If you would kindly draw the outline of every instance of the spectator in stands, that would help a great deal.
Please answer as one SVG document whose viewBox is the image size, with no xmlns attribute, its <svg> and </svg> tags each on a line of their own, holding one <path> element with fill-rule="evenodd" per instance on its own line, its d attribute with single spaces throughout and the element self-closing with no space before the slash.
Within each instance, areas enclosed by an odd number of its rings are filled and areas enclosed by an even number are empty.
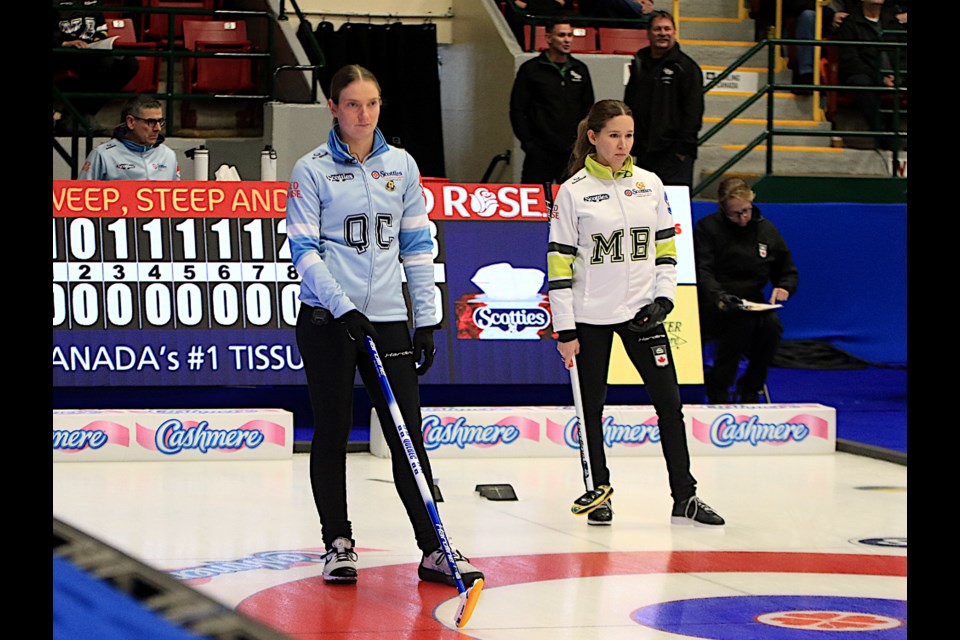
<svg viewBox="0 0 960 640">
<path fill-rule="evenodd" d="M 769 367 L 780 343 L 783 330 L 782 322 L 774 309 L 760 310 L 745 309 L 747 303 L 782 304 L 797 291 L 798 272 L 786 243 L 777 229 L 753 203 L 755 194 L 743 179 L 732 177 L 720 182 L 718 193 L 719 211 L 700 219 L 693 230 L 701 329 L 703 344 L 716 339 L 717 347 L 713 365 L 705 375 L 706 394 L 711 405 L 731 402 L 730 389 L 734 384 L 742 355 L 748 358 L 747 368 L 736 384 L 737 400 L 742 403 L 756 403 L 766 383 Z M 768 285 L 773 285 L 769 296 L 763 294 Z"/>
<path fill-rule="evenodd" d="M 783 33 L 785 38 L 816 40 L 816 4 L 818 0 L 783 0 L 783 17 L 792 19 L 792 33 Z M 859 4 L 860 0 L 831 0 L 821 8 L 821 39 L 835 36 L 837 30 L 845 17 Z M 809 46 L 797 46 L 792 79 L 793 84 L 813 85 L 814 76 L 814 45 Z M 810 95 L 813 89 L 794 89 L 793 93 L 799 95 Z"/>
<path fill-rule="evenodd" d="M 755 20 L 755 38 L 758 42 L 766 38 L 772 38 L 770 31 L 776 24 L 776 0 L 751 0 L 750 17 Z M 828 36 L 833 35 L 843 19 L 860 0 L 830 0 L 823 6 L 822 29 L 821 36 Z M 783 17 L 791 17 L 798 18 L 805 10 L 813 10 L 815 0 L 783 0 Z M 797 31 L 805 33 L 809 31 L 811 40 L 814 32 L 814 27 L 811 23 L 796 27 L 793 33 L 782 33 L 783 37 L 790 38 L 801 38 Z M 812 16 L 805 16 L 803 20 L 813 20 Z"/>
<path fill-rule="evenodd" d="M 78 176 L 79 180 L 180 180 L 180 171 L 176 153 L 163 143 L 164 137 L 160 134 L 165 122 L 161 103 L 156 98 L 146 95 L 137 95 L 126 102 L 121 111 L 122 123 L 114 129 L 112 138 L 95 148 L 87 158 Z"/>
<path fill-rule="evenodd" d="M 692 186 L 694 164 L 698 149 L 698 136 L 703 120 L 704 106 L 702 69 L 690 56 L 682 52 L 676 38 L 676 26 L 673 16 L 669 12 L 657 10 L 652 13 L 648 30 L 650 45 L 637 51 L 630 65 L 630 76 L 625 89 L 624 100 L 633 110 L 636 126 L 632 153 L 640 167 L 656 173 L 666 185 L 681 185 Z"/>
<path fill-rule="evenodd" d="M 134 56 L 120 56 L 72 54 L 63 53 L 53 56 L 54 84 L 63 91 L 108 93 L 120 91 L 138 72 L 139 64 Z M 53 48 L 87 49 L 108 37 L 107 23 L 102 12 L 87 10 L 92 5 L 99 5 L 101 0 L 53 0 Z M 95 132 L 99 133 L 103 129 L 96 120 L 96 113 L 110 100 L 102 98 L 75 98 L 72 103 Z M 60 104 L 55 106 L 54 129 L 65 133 L 69 131 L 70 113 L 64 113 L 65 106 Z"/>
<path fill-rule="evenodd" d="M 572 0 L 507 0 L 507 6 L 504 15 L 518 42 L 526 50 L 525 45 L 530 38 L 530 28 L 525 16 L 552 16 L 560 13 L 567 14 L 572 14 Z M 510 8 L 511 3 L 518 9 L 519 13 Z"/>
<path fill-rule="evenodd" d="M 889 49 L 873 46 L 840 46 L 839 51 L 839 74 L 841 84 L 868 87 L 894 87 L 897 80 L 892 71 L 896 65 L 900 73 L 899 86 L 907 87 L 907 54 L 905 48 Z M 884 0 L 862 0 L 860 7 L 844 19 L 837 32 L 837 39 L 842 41 L 877 42 L 906 42 L 907 14 L 893 3 L 884 7 Z M 881 95 L 874 91 L 856 91 L 855 102 L 871 131 L 886 131 L 892 124 L 880 113 Z M 894 140 L 884 139 L 880 141 L 881 148 L 892 148 Z"/>
<path fill-rule="evenodd" d="M 831 0 L 826 7 L 831 10 L 831 16 L 829 20 L 824 16 L 822 24 L 823 35 L 828 36 L 835 36 L 837 31 L 845 18 L 849 15 L 850 11 L 856 8 L 860 0 Z"/>
<path fill-rule="evenodd" d="M 560 183 L 565 179 L 568 162 L 577 136 L 577 128 L 580 121 L 588 112 L 594 101 L 594 92 L 589 69 L 585 63 L 570 54 L 573 37 L 573 28 L 569 22 L 561 21 L 545 25 L 548 49 L 521 65 L 515 79 L 510 98 L 510 118 L 514 134 L 518 139 L 525 154 L 521 181 L 526 184 Z"/>
<path fill-rule="evenodd" d="M 793 20 L 793 34 L 784 34 L 785 37 L 812 41 L 816 39 L 816 0 L 783 0 L 783 15 Z M 796 48 L 796 57 L 792 80 L 793 84 L 813 85 L 814 79 L 814 46 L 798 46 Z M 832 10 L 823 6 L 821 26 L 828 25 L 832 20 Z M 812 89 L 794 89 L 793 93 L 797 95 L 808 95 L 812 94 Z"/>
<path fill-rule="evenodd" d="M 654 0 L 580 0 L 578 5 L 581 15 L 589 17 L 604 18 L 619 18 L 637 20 L 642 20 L 642 23 L 634 23 L 629 26 L 633 28 L 645 28 L 649 23 L 650 16 L 654 10 Z"/>
<path fill-rule="evenodd" d="M 829 34 L 835 34 L 843 20 L 847 16 L 852 12 L 858 9 L 862 0 L 830 0 L 827 6 L 833 10 L 833 20 L 830 26 Z M 908 11 L 908 0 L 884 0 L 883 5 L 884 9 L 892 11 L 901 25 L 907 25 Z"/>
</svg>

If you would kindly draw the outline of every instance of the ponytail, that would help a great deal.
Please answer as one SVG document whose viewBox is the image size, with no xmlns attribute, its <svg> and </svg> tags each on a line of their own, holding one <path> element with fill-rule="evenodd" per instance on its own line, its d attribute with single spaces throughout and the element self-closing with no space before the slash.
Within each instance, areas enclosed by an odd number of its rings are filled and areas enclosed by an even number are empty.
<svg viewBox="0 0 960 640">
<path fill-rule="evenodd" d="M 586 156 L 595 149 L 594 145 L 590 143 L 587 134 L 589 127 L 588 118 L 586 117 L 578 123 L 577 137 L 568 165 L 566 179 L 572 176 L 584 167 Z"/>
<path fill-rule="evenodd" d="M 592 106 L 588 114 L 578 125 L 577 138 L 571 154 L 566 178 L 573 176 L 585 166 L 586 157 L 590 154 L 596 152 L 595 146 L 589 140 L 588 131 L 592 130 L 595 134 L 599 133 L 610 119 L 622 115 L 633 116 L 632 111 L 629 106 L 620 100 L 605 99 L 597 102 Z"/>
</svg>

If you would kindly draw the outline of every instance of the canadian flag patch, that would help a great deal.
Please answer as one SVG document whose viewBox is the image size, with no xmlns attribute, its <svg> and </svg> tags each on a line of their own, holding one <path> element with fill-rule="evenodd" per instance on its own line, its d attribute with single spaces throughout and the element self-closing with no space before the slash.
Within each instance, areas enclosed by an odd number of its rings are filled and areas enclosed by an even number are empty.
<svg viewBox="0 0 960 640">
<path fill-rule="evenodd" d="M 658 367 L 666 367 L 670 365 L 666 347 L 662 345 L 651 347 L 652 354 L 655 362 Z"/>
</svg>

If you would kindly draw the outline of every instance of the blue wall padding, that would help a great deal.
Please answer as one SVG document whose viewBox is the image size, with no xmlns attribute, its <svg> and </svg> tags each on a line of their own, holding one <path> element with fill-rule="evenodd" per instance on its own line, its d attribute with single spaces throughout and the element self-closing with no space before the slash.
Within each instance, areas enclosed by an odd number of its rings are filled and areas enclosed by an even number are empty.
<svg viewBox="0 0 960 640">
<path fill-rule="evenodd" d="M 127 640 L 131 638 L 142 640 L 197 640 L 198 636 L 178 627 L 158 614 L 146 608 L 132 597 L 82 570 L 71 562 L 55 555 L 53 561 L 53 640 Z"/>
<path fill-rule="evenodd" d="M 779 204 L 756 202 L 762 213 L 776 225 L 790 247 L 800 274 L 798 292 L 780 312 L 785 326 L 784 340 L 822 340 L 865 360 L 878 363 L 907 363 L 907 208 L 905 204 L 807 203 Z M 715 202 L 693 201 L 692 215 L 694 223 L 718 209 Z"/>
</svg>

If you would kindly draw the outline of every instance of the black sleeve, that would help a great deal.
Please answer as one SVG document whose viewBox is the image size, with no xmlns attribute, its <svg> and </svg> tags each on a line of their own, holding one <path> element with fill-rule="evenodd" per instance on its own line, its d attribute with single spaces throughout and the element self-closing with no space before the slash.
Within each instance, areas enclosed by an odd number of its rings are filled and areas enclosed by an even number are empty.
<svg viewBox="0 0 960 640">
<path fill-rule="evenodd" d="M 692 63 L 689 68 L 683 75 L 683 81 L 680 87 L 680 101 L 679 128 L 677 140 L 677 152 L 687 156 L 697 157 L 699 132 L 702 127 L 704 110 L 703 76 L 702 71 L 696 63 Z"/>
<path fill-rule="evenodd" d="M 850 76 L 863 74 L 878 80 L 878 73 L 861 55 L 861 49 L 856 46 L 838 46 L 839 70 L 843 80 Z M 837 32 L 836 39 L 842 41 L 862 41 L 855 26 L 854 14 L 850 14 L 841 24 Z"/>
<path fill-rule="evenodd" d="M 526 77 L 525 67 L 521 66 L 518 70 L 511 92 L 509 116 L 514 134 L 521 144 L 522 149 L 526 152 L 529 144 L 534 137 L 528 121 L 528 112 L 531 99 L 529 88 L 529 83 Z"/>
<path fill-rule="evenodd" d="M 585 63 L 583 69 L 584 78 L 586 85 L 585 91 L 583 92 L 581 104 L 581 117 L 586 117 L 595 101 L 595 95 L 589 69 Z"/>
</svg>

